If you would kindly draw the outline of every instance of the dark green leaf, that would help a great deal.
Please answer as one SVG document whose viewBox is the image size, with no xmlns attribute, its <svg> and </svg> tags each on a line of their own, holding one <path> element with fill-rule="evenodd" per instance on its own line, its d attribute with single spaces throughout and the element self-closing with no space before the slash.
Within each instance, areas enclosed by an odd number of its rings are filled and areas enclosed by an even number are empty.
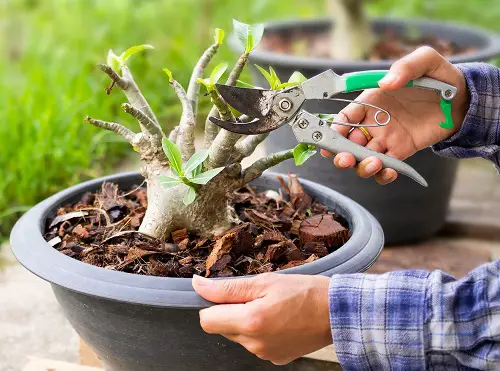
<svg viewBox="0 0 500 371">
<path fill-rule="evenodd" d="M 182 157 L 181 152 L 177 145 L 164 136 L 162 139 L 162 146 L 165 153 L 170 163 L 170 166 L 181 176 L 183 175 L 182 166 Z"/>
<path fill-rule="evenodd" d="M 184 196 L 183 201 L 183 202 L 186 206 L 189 205 L 195 201 L 196 196 L 196 192 L 194 188 L 189 186 Z"/>
<path fill-rule="evenodd" d="M 293 151 L 295 163 L 298 167 L 302 165 L 311 157 L 317 152 L 314 146 L 306 145 L 308 144 L 301 143 L 296 146 Z"/>
<path fill-rule="evenodd" d="M 208 151 L 206 150 L 201 150 L 203 151 L 199 151 L 192 155 L 192 156 L 187 162 L 184 168 L 184 174 L 188 175 L 196 168 L 200 165 L 207 159 L 208 155 Z"/>
<path fill-rule="evenodd" d="M 199 174 L 188 180 L 193 183 L 205 185 L 206 184 L 217 175 L 225 168 L 223 167 L 219 167 Z"/>
</svg>

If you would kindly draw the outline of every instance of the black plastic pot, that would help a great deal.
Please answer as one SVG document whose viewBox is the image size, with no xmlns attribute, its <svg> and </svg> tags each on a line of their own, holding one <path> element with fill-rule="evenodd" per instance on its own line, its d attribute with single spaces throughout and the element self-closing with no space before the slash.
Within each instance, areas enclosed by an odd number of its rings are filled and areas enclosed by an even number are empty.
<svg viewBox="0 0 500 371">
<path fill-rule="evenodd" d="M 191 279 L 144 276 L 108 270 L 92 266 L 70 258 L 54 249 L 43 239 L 42 234 L 47 218 L 54 215 L 59 206 L 78 201 L 84 192 L 98 190 L 104 181 L 114 182 L 123 187 L 130 187 L 143 181 L 139 173 L 123 173 L 83 183 L 58 193 L 35 206 L 18 221 L 11 234 L 11 246 L 16 257 L 22 265 L 35 274 L 51 283 L 54 292 L 67 318 L 78 333 L 99 355 L 108 371 L 150 371 L 155 370 L 200 371 L 213 370 L 224 371 L 257 370 L 296 370 L 294 364 L 278 367 L 257 358 L 240 346 L 221 337 L 204 333 L 199 324 L 198 309 L 213 305 L 197 295 L 192 288 Z M 335 273 L 359 272 L 368 269 L 376 260 L 383 246 L 384 241 L 382 229 L 372 215 L 354 201 L 332 190 L 310 181 L 302 180 L 302 184 L 308 193 L 348 220 L 352 234 L 348 242 L 337 251 L 312 263 L 279 272 L 285 274 L 320 274 L 330 276 Z M 263 190 L 280 188 L 275 173 L 267 173 L 251 184 Z"/>
<path fill-rule="evenodd" d="M 318 155 L 309 160 L 307 164 L 299 168 L 295 167 L 292 161 L 284 162 L 276 166 L 276 170 L 284 173 L 293 172 L 301 176 L 332 188 L 353 199 L 368 209 L 382 225 L 387 244 L 413 242 L 427 238 L 435 234 L 444 224 L 457 167 L 457 161 L 437 156 L 429 149 L 418 153 L 406 161 L 423 175 L 429 183 L 429 188 L 424 188 L 403 176 L 391 185 L 381 187 L 372 180 L 361 179 L 351 171 L 340 171 L 334 168 L 331 162 Z M 379 34 L 389 29 L 398 34 L 405 34 L 407 29 L 418 30 L 424 35 L 433 35 L 462 45 L 476 47 L 477 51 L 471 54 L 455 56 L 449 59 L 454 63 L 480 61 L 486 61 L 500 54 L 500 41 L 498 37 L 479 30 L 447 23 L 417 20 L 374 19 L 373 24 L 374 31 Z M 393 61 L 372 62 L 368 61 L 336 61 L 327 59 L 286 55 L 276 53 L 259 48 L 250 55 L 250 62 L 266 67 L 273 66 L 280 78 L 285 80 L 296 70 L 301 71 L 308 78 L 331 68 L 338 74 L 364 70 L 389 69 Z M 293 20 L 279 23 L 272 23 L 266 26 L 267 32 L 280 31 L 285 32 L 300 29 L 316 32 L 323 31 L 331 26 L 330 20 L 319 20 L 307 21 Z M 287 125 L 271 134 L 265 144 L 266 152 L 273 152 L 279 149 L 291 148 L 296 145 L 296 140 Z M 304 108 L 312 112 L 337 112 L 346 106 L 343 102 L 309 102 Z M 254 69 L 254 81 L 257 86 L 267 86 L 265 79 Z M 233 49 L 241 51 L 238 41 L 233 36 L 230 42 Z M 340 98 L 355 99 L 358 94 L 345 94 Z"/>
</svg>

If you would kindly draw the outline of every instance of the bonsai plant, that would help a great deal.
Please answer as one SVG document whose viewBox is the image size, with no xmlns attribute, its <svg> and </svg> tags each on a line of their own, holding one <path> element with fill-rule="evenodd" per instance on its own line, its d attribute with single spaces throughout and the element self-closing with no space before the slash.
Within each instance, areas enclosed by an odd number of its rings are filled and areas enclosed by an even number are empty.
<svg viewBox="0 0 500 371">
<path fill-rule="evenodd" d="M 432 46 L 455 63 L 486 61 L 500 54 L 500 43 L 497 36 L 477 29 L 435 21 L 409 19 L 369 18 L 364 10 L 368 2 L 360 0 L 325 0 L 326 19 L 292 20 L 266 23 L 266 33 L 261 46 L 250 55 L 250 62 L 266 68 L 272 65 L 278 76 L 283 78 L 298 70 L 308 78 L 332 68 L 338 74 L 367 70 L 388 70 L 394 61 L 423 45 Z M 280 163 L 274 168 L 281 172 L 296 171 L 300 177 L 310 179 L 339 191 L 365 206 L 377 219 L 383 227 L 387 243 L 392 244 L 415 242 L 432 236 L 444 225 L 456 173 L 457 161 L 437 156 L 429 148 L 410 157 L 407 161 L 428 180 L 429 188 L 423 188 L 403 178 L 383 188 L 371 179 L 361 179 L 354 172 L 332 170 L 330 162 L 317 156 L 308 161 L 308 165 L 295 171 L 290 163 Z M 278 148 L 286 148 L 295 142 L 294 135 L 283 128 L 272 133 L 263 145 L 266 153 Z M 311 112 L 338 112 L 348 104 L 341 102 L 306 102 L 304 108 Z M 254 84 L 263 87 L 267 80 L 254 68 Z M 241 49 L 233 36 L 230 40 L 233 51 Z M 356 99 L 356 92 L 339 96 L 345 99 Z"/>
<path fill-rule="evenodd" d="M 139 122 L 140 132 L 136 133 L 119 124 L 89 117 L 85 119 L 88 123 L 122 136 L 140 154 L 142 163 L 141 173 L 123 173 L 85 182 L 65 190 L 36 205 L 19 220 L 11 234 L 11 245 L 16 258 L 30 271 L 50 282 L 67 318 L 81 337 L 102 359 L 106 370 L 141 371 L 172 369 L 183 371 L 205 369 L 235 370 L 252 369 L 268 370 L 283 369 L 260 359 L 223 337 L 204 333 L 199 324 L 199 309 L 212 305 L 196 294 L 191 285 L 192 270 L 189 275 L 147 274 L 130 274 L 110 266 L 86 264 L 69 256 L 76 254 L 88 256 L 98 249 L 103 257 L 120 249 L 123 265 L 133 261 L 144 262 L 146 255 L 138 253 L 137 245 L 145 242 L 139 238 L 122 245 L 108 242 L 119 240 L 127 231 L 116 233 L 115 215 L 123 222 L 120 209 L 124 204 L 129 205 L 128 196 L 136 198 L 131 202 L 144 208 L 146 198 L 147 208 L 133 233 L 155 241 L 148 246 L 149 257 L 164 255 L 179 257 L 180 242 L 175 248 L 167 240 L 181 228 L 202 237 L 226 232 L 211 247 L 210 255 L 206 262 L 206 272 L 211 271 L 209 265 L 224 256 L 233 241 L 223 236 L 239 236 L 239 228 L 229 230 L 238 220 L 229 200 L 235 190 L 250 183 L 265 198 L 280 198 L 274 190 L 281 186 L 276 174 L 262 172 L 278 163 L 293 158 L 301 165 L 314 153 L 310 148 L 301 146 L 262 157 L 246 168 L 240 163 L 267 137 L 263 135 L 242 137 L 217 128 L 206 119 L 204 134 L 204 148 L 196 151 L 194 137 L 200 88 L 203 84 L 214 105 L 210 114 L 233 120 L 236 114 L 219 96 L 213 85 L 224 76 L 226 64 L 217 65 L 206 79 L 203 73 L 223 41 L 224 32 L 216 29 L 214 42 L 198 61 L 186 91 L 175 79 L 171 71 L 165 68 L 166 77 L 182 103 L 183 111 L 179 122 L 167 137 L 127 65 L 130 57 L 136 53 L 153 47 L 146 45 L 135 46 L 119 55 L 109 51 L 107 63 L 98 67 L 112 79 L 106 91 L 109 95 L 113 89 L 121 89 L 129 101 L 121 107 Z M 349 239 L 325 256 L 282 267 L 279 274 L 331 274 L 364 271 L 374 263 L 383 246 L 383 232 L 374 217 L 355 202 L 332 190 L 306 180 L 299 182 L 290 174 L 289 179 L 289 194 L 312 197 L 344 220 L 350 231 Z M 259 42 L 263 33 L 262 25 L 250 26 L 235 21 L 235 28 L 244 49 L 226 82 L 235 84 L 248 61 L 249 54 Z M 300 73 L 293 74 L 289 81 L 282 83 L 271 70 L 270 78 L 275 88 L 296 84 L 302 80 Z M 267 245 L 266 253 L 271 260 L 282 244 Z M 147 197 L 138 197 L 139 188 L 133 186 L 147 182 Z M 107 194 L 115 204 L 109 209 L 100 203 Z M 62 249 L 56 247 L 66 242 L 60 239 L 69 235 L 76 237 Z M 209 250 L 208 246 L 191 246 L 188 250 Z M 252 239 L 250 245 L 252 255 L 259 243 Z M 277 235 L 271 219 L 270 236 Z M 133 190 L 125 194 L 117 192 L 119 186 L 121 190 Z M 306 226 L 313 230 L 318 227 L 309 222 Z M 304 215 L 315 211 L 301 209 Z M 80 220 L 87 220 L 85 226 L 78 224 Z M 98 228 L 89 230 L 87 224 Z M 294 365 L 283 368 L 293 370 Z M 305 201 L 298 196 L 297 202 Z"/>
</svg>

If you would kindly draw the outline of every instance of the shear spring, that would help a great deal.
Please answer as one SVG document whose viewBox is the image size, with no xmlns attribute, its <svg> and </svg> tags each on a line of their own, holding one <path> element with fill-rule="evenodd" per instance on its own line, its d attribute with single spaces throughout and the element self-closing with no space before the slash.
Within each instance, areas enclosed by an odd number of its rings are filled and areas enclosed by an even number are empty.
<svg viewBox="0 0 500 371">
<path fill-rule="evenodd" d="M 356 124 L 337 121 L 335 119 L 336 114 L 331 115 L 324 117 L 329 123 L 334 124 L 345 126 L 354 127 L 382 127 L 387 125 L 391 121 L 391 117 L 390 113 L 386 110 L 380 107 L 360 101 L 352 100 L 337 98 L 332 98 L 328 99 L 338 101 L 358 104 L 372 108 L 377 109 L 376 113 L 374 114 L 374 118 L 375 124 L 359 124 L 361 123 Z M 385 121 L 379 121 L 379 115 L 384 113 L 387 117 Z"/>
</svg>

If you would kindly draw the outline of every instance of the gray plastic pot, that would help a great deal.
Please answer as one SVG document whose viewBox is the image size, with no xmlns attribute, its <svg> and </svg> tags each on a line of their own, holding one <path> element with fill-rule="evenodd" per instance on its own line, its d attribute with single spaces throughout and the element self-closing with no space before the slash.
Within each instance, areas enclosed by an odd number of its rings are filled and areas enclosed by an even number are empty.
<svg viewBox="0 0 500 371">
<path fill-rule="evenodd" d="M 444 224 L 457 167 L 457 161 L 435 155 L 430 149 L 425 149 L 406 161 L 423 175 L 429 183 L 429 187 L 425 188 L 402 176 L 394 183 L 384 187 L 377 185 L 373 179 L 368 180 L 357 177 L 353 171 L 339 171 L 327 160 L 318 155 L 309 160 L 307 164 L 299 168 L 295 167 L 292 161 L 283 162 L 274 168 L 278 171 L 286 173 L 291 172 L 334 189 L 358 202 L 369 210 L 381 224 L 388 244 L 414 242 L 433 236 Z M 373 21 L 374 31 L 379 34 L 388 29 L 400 34 L 405 33 L 407 29 L 418 30 L 424 35 L 432 35 L 464 45 L 477 48 L 476 53 L 454 56 L 449 60 L 454 63 L 480 61 L 486 61 L 500 54 L 500 42 L 498 37 L 479 30 L 447 23 L 408 19 L 398 20 L 381 18 Z M 308 78 L 331 68 L 338 74 L 364 70 L 389 69 L 393 61 L 336 61 L 327 59 L 286 55 L 276 53 L 259 48 L 250 55 L 250 62 L 264 67 L 273 66 L 280 78 L 286 80 L 296 70 L 301 71 Z M 307 21 L 294 20 L 278 23 L 271 23 L 266 26 L 267 31 L 283 31 L 301 29 L 313 32 L 326 30 L 331 24 L 329 20 L 319 20 Z M 286 125 L 271 134 L 265 143 L 265 152 L 273 152 L 279 149 L 293 148 L 297 143 L 289 127 Z M 308 102 L 304 107 L 311 112 L 339 112 L 346 104 L 339 102 Z M 253 73 L 255 86 L 267 86 L 265 79 L 254 68 Z M 229 40 L 233 50 L 241 51 L 238 41 L 233 37 Z M 340 95 L 339 98 L 356 99 L 357 93 Z"/>
<path fill-rule="evenodd" d="M 66 316 L 81 338 L 91 346 L 103 361 L 107 371 L 151 371 L 155 370 L 198 371 L 214 370 L 223 371 L 258 370 L 297 370 L 297 364 L 280 367 L 259 359 L 240 346 L 220 336 L 204 334 L 199 324 L 198 310 L 213 305 L 196 294 L 191 285 L 191 279 L 144 276 L 108 270 L 92 266 L 65 256 L 50 246 L 42 237 L 47 218 L 53 216 L 61 205 L 78 201 L 84 192 L 98 190 L 104 181 L 114 182 L 125 188 L 142 183 L 143 178 L 137 173 L 123 173 L 86 182 L 63 191 L 36 205 L 19 220 L 12 231 L 10 241 L 15 256 L 23 266 L 51 284 L 54 292 Z M 301 180 L 305 190 L 312 196 L 346 219 L 349 224 L 352 234 L 348 242 L 335 252 L 312 263 L 281 271 L 282 274 L 331 275 L 335 273 L 348 273 L 365 271 L 374 263 L 381 251 L 384 241 L 382 229 L 372 215 L 354 201 L 330 189 L 307 180 Z M 262 190 L 279 188 L 278 174 L 269 172 L 251 184 Z"/>
</svg>

